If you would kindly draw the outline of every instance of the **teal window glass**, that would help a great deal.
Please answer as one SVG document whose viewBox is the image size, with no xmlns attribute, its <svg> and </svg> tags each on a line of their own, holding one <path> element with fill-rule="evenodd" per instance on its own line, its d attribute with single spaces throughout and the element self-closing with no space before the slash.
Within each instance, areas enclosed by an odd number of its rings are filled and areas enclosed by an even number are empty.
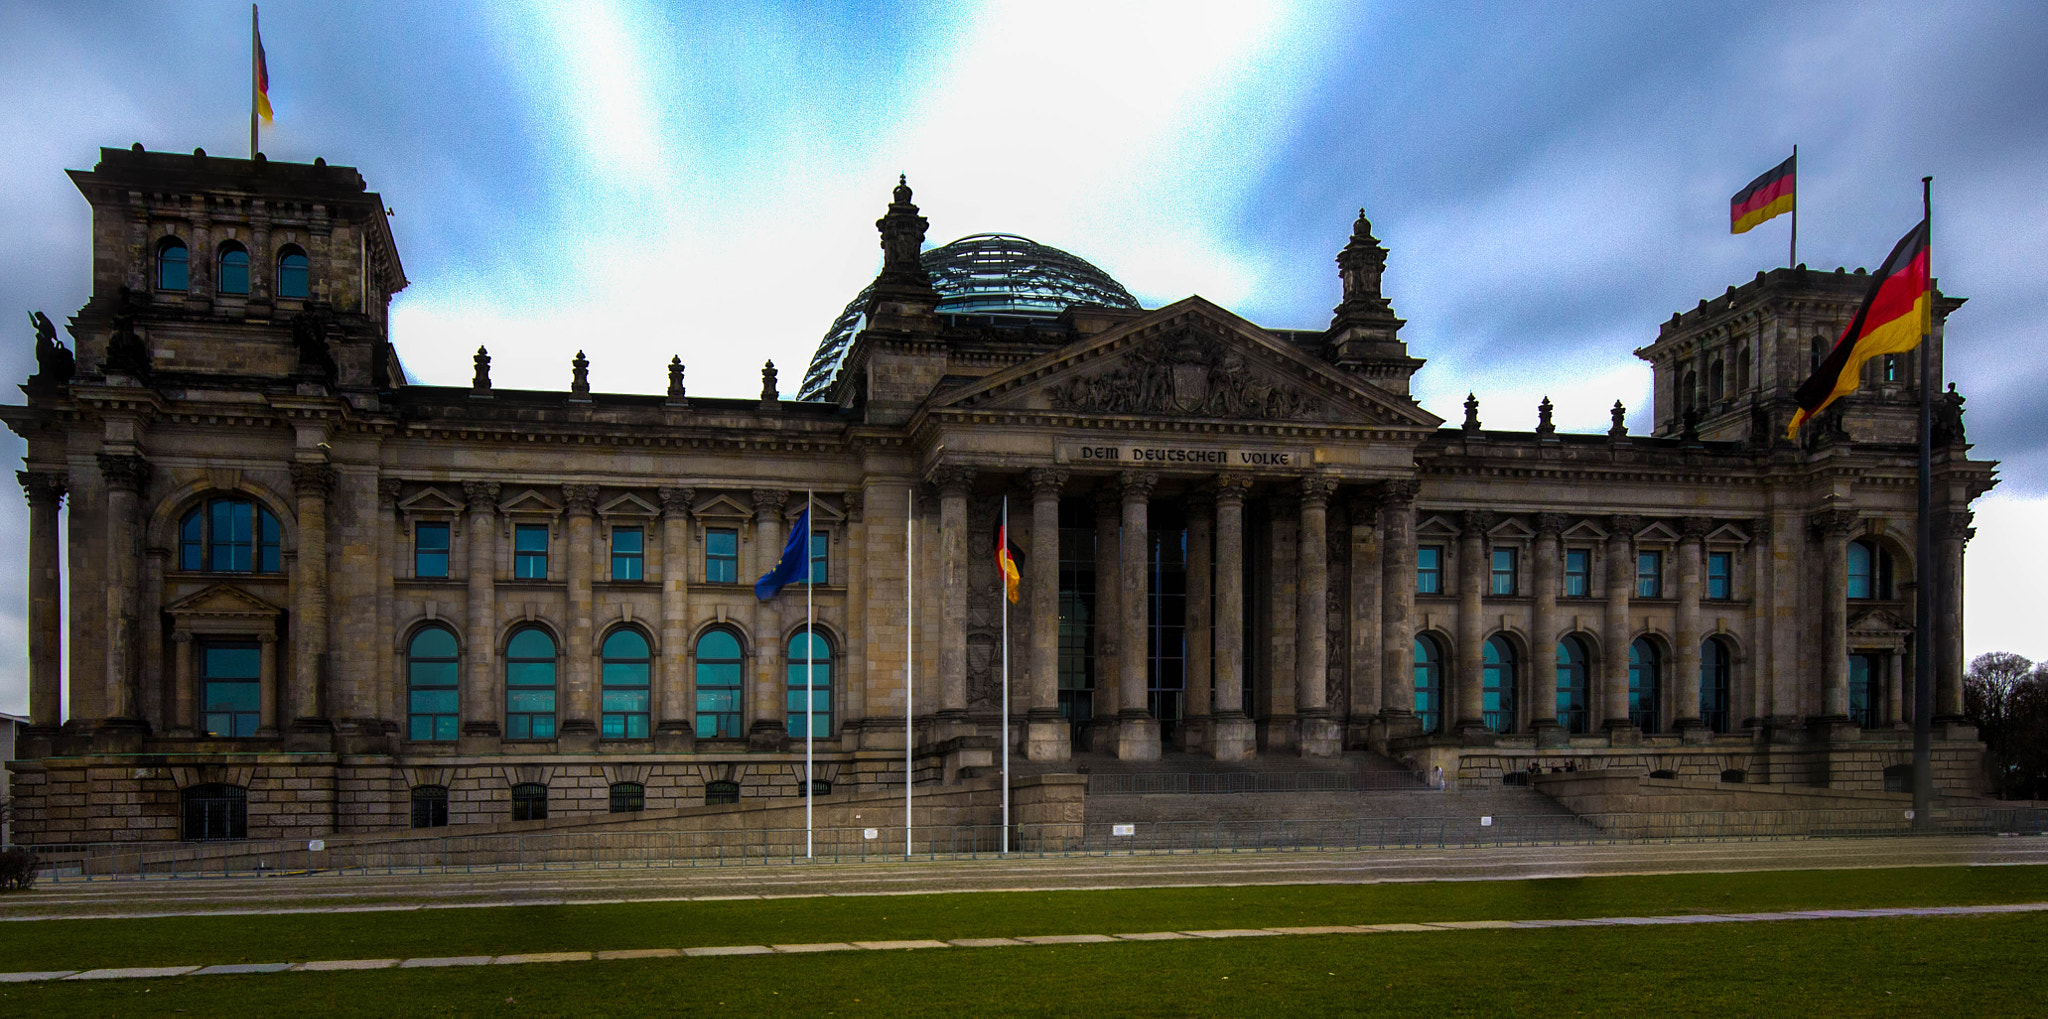
<svg viewBox="0 0 2048 1019">
<path fill-rule="evenodd" d="M 829 533 L 814 530 L 810 536 L 810 547 L 809 578 L 805 582 L 820 585 L 830 584 L 830 558 L 829 554 L 830 544 Z"/>
<path fill-rule="evenodd" d="M 207 643 L 200 647 L 201 667 L 202 727 L 208 736 L 235 738 L 255 736 L 259 723 L 261 702 L 260 685 L 262 646 L 254 641 Z"/>
<path fill-rule="evenodd" d="M 696 715 L 696 735 L 700 738 L 736 738 L 740 736 L 742 663 L 740 643 L 733 634 L 724 630 L 710 630 L 697 643 L 695 677 L 697 694 Z"/>
<path fill-rule="evenodd" d="M 1707 598 L 1711 600 L 1727 600 L 1732 598 L 1732 555 L 1724 552 L 1714 552 L 1707 555 Z"/>
<path fill-rule="evenodd" d="M 1505 733 L 1513 731 L 1515 720 L 1515 696 L 1517 673 L 1517 662 L 1514 650 L 1505 638 L 1497 636 L 1487 640 L 1483 646 L 1482 718 L 1487 728 L 1493 732 Z"/>
<path fill-rule="evenodd" d="M 1662 552 L 1646 551 L 1637 554 L 1636 593 L 1639 598 L 1662 598 Z"/>
<path fill-rule="evenodd" d="M 706 553 L 705 578 L 708 583 L 734 583 L 738 580 L 737 561 L 737 530 L 711 527 L 706 533 L 705 544 Z"/>
<path fill-rule="evenodd" d="M 309 296 L 309 262 L 305 253 L 294 246 L 288 246 L 279 257 L 277 296 L 284 298 L 304 299 Z"/>
<path fill-rule="evenodd" d="M 508 643 L 506 655 L 507 739 L 552 739 L 556 734 L 556 673 L 555 644 L 546 632 L 537 628 L 527 628 L 515 633 Z"/>
<path fill-rule="evenodd" d="M 1422 724 L 1422 731 L 1426 734 L 1439 732 L 1442 722 L 1443 688 L 1443 653 L 1437 642 L 1431 637 L 1426 635 L 1415 638 L 1414 645 L 1413 683 L 1414 693 L 1414 712 Z"/>
<path fill-rule="evenodd" d="M 415 576 L 422 578 L 446 578 L 449 574 L 450 526 L 446 523 L 420 523 L 415 526 Z"/>
<path fill-rule="evenodd" d="M 216 284 L 218 293 L 228 295 L 246 295 L 250 289 L 250 261 L 248 252 L 239 244 L 230 242 L 222 247 L 219 258 L 219 266 Z"/>
<path fill-rule="evenodd" d="M 459 688 L 459 662 L 457 641 L 450 630 L 430 626 L 415 635 L 408 648 L 408 738 L 417 741 L 452 741 L 458 736 Z"/>
<path fill-rule="evenodd" d="M 1709 638 L 1702 645 L 1700 685 L 1700 699 L 1702 720 L 1711 731 L 1718 733 L 1728 732 L 1730 723 L 1730 692 L 1732 668 L 1732 656 L 1728 644 L 1720 638 Z"/>
<path fill-rule="evenodd" d="M 1881 702 L 1881 681 L 1882 671 L 1879 656 L 1872 654 L 1850 654 L 1849 659 L 1849 719 L 1862 728 L 1875 728 L 1879 720 L 1878 706 Z"/>
<path fill-rule="evenodd" d="M 806 705 L 813 725 L 809 733 L 814 737 L 828 737 L 832 728 L 832 659 L 830 646 L 823 637 L 814 633 L 799 633 L 789 641 L 787 663 L 787 725 L 790 736 L 805 736 Z"/>
<path fill-rule="evenodd" d="M 1645 638 L 1639 638 L 1631 644 L 1628 700 L 1630 723 L 1647 735 L 1659 732 L 1659 700 L 1661 661 L 1657 647 Z"/>
<path fill-rule="evenodd" d="M 616 527 L 612 529 L 611 576 L 613 580 L 637 581 L 643 579 L 644 555 L 644 530 L 639 527 Z"/>
<path fill-rule="evenodd" d="M 1851 541 L 1847 548 L 1847 597 L 1853 599 L 1888 599 L 1892 597 L 1892 560 L 1890 555 L 1870 540 Z"/>
<path fill-rule="evenodd" d="M 549 536 L 547 525 L 516 525 L 514 537 L 514 577 L 521 579 L 546 579 L 548 575 L 548 552 Z"/>
<path fill-rule="evenodd" d="M 1569 597 L 1590 597 L 1592 592 L 1591 585 L 1591 551 L 1587 549 L 1569 549 L 1565 554 L 1564 596 Z"/>
<path fill-rule="evenodd" d="M 1491 593 L 1500 596 L 1511 596 L 1517 594 L 1518 568 L 1518 550 L 1511 548 L 1497 548 L 1491 551 Z"/>
<path fill-rule="evenodd" d="M 183 291 L 188 289 L 189 281 L 188 250 L 184 243 L 173 238 L 160 243 L 157 253 L 157 289 L 169 291 Z"/>
<path fill-rule="evenodd" d="M 1417 548 L 1417 594 L 1438 594 L 1442 592 L 1443 550 L 1441 546 L 1427 545 Z"/>
<path fill-rule="evenodd" d="M 1586 733 L 1588 726 L 1588 692 L 1589 658 L 1584 642 L 1577 637 L 1567 636 L 1558 643 L 1555 656 L 1556 678 L 1556 705 L 1557 719 L 1570 733 L 1579 734 Z"/>
<path fill-rule="evenodd" d="M 180 527 L 180 569 L 217 572 L 281 572 L 281 529 L 275 516 L 249 499 L 215 498 L 192 510 L 182 519 Z"/>
<path fill-rule="evenodd" d="M 602 646 L 602 707 L 601 734 L 605 739 L 640 739 L 649 736 L 649 696 L 650 654 L 647 639 L 636 631 L 622 628 L 607 637 Z"/>
</svg>

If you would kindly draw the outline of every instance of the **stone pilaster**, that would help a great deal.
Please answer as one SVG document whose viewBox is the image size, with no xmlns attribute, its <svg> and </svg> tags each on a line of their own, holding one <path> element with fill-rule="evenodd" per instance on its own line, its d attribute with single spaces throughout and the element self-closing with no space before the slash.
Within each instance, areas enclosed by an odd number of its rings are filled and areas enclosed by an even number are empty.
<svg viewBox="0 0 2048 1019">
<path fill-rule="evenodd" d="M 685 487 L 667 487 L 660 490 L 662 558 L 660 567 L 662 647 L 656 663 L 659 692 L 655 745 L 658 750 L 679 751 L 694 749 L 695 680 L 688 667 L 688 619 L 689 577 L 698 564 L 688 555 L 695 490 Z"/>
<path fill-rule="evenodd" d="M 1256 729 L 1243 710 L 1244 600 L 1244 500 L 1251 481 L 1243 475 L 1224 474 L 1216 478 L 1214 504 L 1215 530 L 1215 581 L 1213 623 L 1213 703 L 1208 737 L 1210 753 L 1219 761 L 1248 760 L 1254 753 Z"/>
<path fill-rule="evenodd" d="M 376 562 L 375 566 L 376 614 L 370 672 L 381 698 L 373 701 L 382 718 L 395 721 L 401 740 L 409 735 L 408 698 L 396 648 L 395 581 L 410 545 L 398 519 L 397 506 L 403 483 L 397 478 L 382 478 L 377 483 Z"/>
<path fill-rule="evenodd" d="M 1598 677 L 1600 689 L 1589 700 L 1598 705 L 1601 721 L 1614 743 L 1625 744 L 1636 742 L 1640 734 L 1629 717 L 1629 699 L 1630 647 L 1633 637 L 1630 600 L 1634 593 L 1635 571 L 1633 534 L 1642 527 L 1642 518 L 1632 515 L 1616 515 L 1609 518 L 1604 555 L 1606 570 L 1606 593 L 1602 640 L 1604 645 Z"/>
<path fill-rule="evenodd" d="M 1125 471 L 1119 478 L 1122 514 L 1122 533 L 1119 551 L 1119 706 L 1116 745 L 1117 757 L 1127 760 L 1157 760 L 1161 753 L 1158 721 L 1149 713 L 1148 696 L 1149 663 L 1147 655 L 1149 520 L 1149 499 L 1158 477 L 1151 472 Z"/>
<path fill-rule="evenodd" d="M 462 728 L 458 748 L 465 753 L 494 750 L 502 730 L 503 703 L 496 678 L 497 666 L 496 551 L 499 484 L 471 480 L 463 484 L 466 501 L 467 586 L 466 625 L 461 703 Z"/>
<path fill-rule="evenodd" d="M 53 734 L 62 722 L 62 550 L 59 538 L 59 510 L 67 491 L 68 477 L 60 471 L 16 472 L 29 506 L 29 595 L 28 614 L 30 727 Z"/>
<path fill-rule="evenodd" d="M 966 636 L 968 589 L 968 499 L 976 473 L 969 467 L 944 467 L 932 477 L 940 495 L 940 588 L 941 594 L 939 668 L 940 694 L 934 739 L 945 739 L 968 733 L 966 683 Z"/>
<path fill-rule="evenodd" d="M 1059 499 L 1069 472 L 1063 469 L 1034 468 L 1028 474 L 1031 490 L 1031 530 L 1030 553 L 1024 564 L 1030 622 L 1029 685 L 1024 737 L 1026 758 L 1035 761 L 1062 761 L 1071 757 L 1070 727 L 1060 714 L 1058 705 L 1059 577 Z"/>
<path fill-rule="evenodd" d="M 172 703 L 169 709 L 169 735 L 176 737 L 190 737 L 196 733 L 197 713 L 197 700 L 195 686 L 194 635 L 187 630 L 179 629 L 172 633 L 174 665 L 173 672 Z"/>
<path fill-rule="evenodd" d="M 1383 493 L 1379 517 L 1382 539 L 1382 712 L 1389 739 L 1417 735 L 1420 725 L 1413 710 L 1413 648 L 1416 634 L 1413 617 L 1416 580 L 1414 500 L 1419 491 L 1419 483 L 1406 479 L 1388 482 Z"/>
<path fill-rule="evenodd" d="M 750 722 L 747 736 L 751 750 L 780 750 L 787 739 L 786 701 L 783 695 L 784 685 L 780 667 L 784 653 L 781 630 L 781 614 L 774 599 L 756 602 L 754 608 L 752 679 L 748 706 Z M 789 491 L 778 489 L 764 489 L 752 491 L 755 525 L 752 577 L 758 577 L 776 568 L 783 547 L 782 518 Z"/>
<path fill-rule="evenodd" d="M 1483 597 L 1489 582 L 1487 534 L 1494 522 L 1493 513 L 1486 511 L 1468 511 L 1463 514 L 1458 559 L 1459 610 L 1456 634 L 1458 646 L 1455 655 L 1455 696 L 1445 712 L 1446 720 L 1456 718 L 1453 732 L 1468 741 L 1484 741 L 1492 735 L 1483 712 Z"/>
<path fill-rule="evenodd" d="M 292 574 L 291 669 L 283 706 L 293 749 L 324 749 L 331 746 L 333 726 L 326 708 L 328 675 L 328 630 L 327 509 L 336 478 L 334 467 L 323 461 L 297 461 L 289 465 L 298 516 L 298 551 Z"/>
<path fill-rule="evenodd" d="M 1808 523 L 1813 539 L 1820 545 L 1822 606 L 1821 611 L 1823 702 L 1822 720 L 1830 722 L 1847 721 L 1849 708 L 1847 635 L 1846 555 L 1849 536 L 1857 521 L 1855 511 L 1844 508 L 1829 508 L 1809 515 Z"/>
<path fill-rule="evenodd" d="M 1208 728 L 1213 708 L 1213 491 L 1203 490 L 1185 498 L 1187 530 L 1186 663 L 1182 717 L 1175 733 L 1175 747 L 1183 751 L 1201 751 L 1207 747 Z"/>
<path fill-rule="evenodd" d="M 558 729 L 562 751 L 594 751 L 599 737 L 593 677 L 595 608 L 592 587 L 592 560 L 595 504 L 600 488 L 592 484 L 565 484 L 561 488 L 567 513 L 565 548 L 567 598 L 564 709 Z"/>
<path fill-rule="evenodd" d="M 1332 757 L 1342 752 L 1341 727 L 1329 717 L 1327 702 L 1328 650 L 1328 551 L 1327 506 L 1337 484 L 1329 476 L 1311 475 L 1300 480 L 1297 607 L 1296 614 L 1296 736 L 1299 755 L 1306 757 Z"/>
<path fill-rule="evenodd" d="M 1703 582 L 1703 543 L 1712 521 L 1701 517 L 1687 517 L 1680 522 L 1680 542 L 1677 550 L 1678 600 L 1675 622 L 1676 670 L 1672 686 L 1676 694 L 1674 728 L 1688 741 L 1702 741 L 1711 736 L 1701 716 L 1701 692 L 1702 640 L 1700 610 Z"/>
<path fill-rule="evenodd" d="M 147 725 L 139 716 L 137 700 L 138 659 L 140 648 L 139 592 L 140 544 L 138 509 L 151 474 L 151 465 L 139 455 L 101 452 L 98 458 L 106 489 L 105 547 L 106 611 L 104 695 L 105 717 L 99 720 L 98 729 L 110 741 L 109 749 L 125 749 L 124 740 L 147 733 Z"/>
<path fill-rule="evenodd" d="M 1372 745 L 1384 749 L 1384 732 L 1378 724 L 1383 703 L 1381 681 L 1381 546 L 1377 532 L 1378 507 L 1374 498 L 1354 493 L 1348 503 L 1349 607 L 1347 622 L 1348 643 L 1345 666 L 1349 695 L 1349 717 L 1346 721 L 1345 745 L 1354 748 Z"/>
<path fill-rule="evenodd" d="M 1967 542 L 1974 536 L 1973 515 L 1967 508 L 1945 512 L 1937 522 L 1934 573 L 1936 580 L 1934 611 L 1935 627 L 1934 643 L 1935 721 L 1940 722 L 1953 738 L 1975 738 L 1975 731 L 1963 732 L 1968 726 L 1963 720 L 1963 691 L 1964 555 Z"/>
<path fill-rule="evenodd" d="M 1558 643 L 1557 604 L 1561 558 L 1560 536 L 1567 522 L 1565 515 L 1557 513 L 1538 513 L 1535 518 L 1536 534 L 1532 548 L 1531 579 L 1533 594 L 1529 682 L 1530 700 L 1526 716 L 1540 746 L 1563 746 L 1569 736 L 1557 717 L 1556 649 Z"/>
</svg>

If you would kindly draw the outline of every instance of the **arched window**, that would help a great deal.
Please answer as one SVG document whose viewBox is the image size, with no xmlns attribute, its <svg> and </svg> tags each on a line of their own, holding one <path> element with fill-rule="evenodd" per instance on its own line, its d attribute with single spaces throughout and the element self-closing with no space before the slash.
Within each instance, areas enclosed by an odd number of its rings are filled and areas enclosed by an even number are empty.
<svg viewBox="0 0 2048 1019">
<path fill-rule="evenodd" d="M 246 498 L 213 498 L 188 512 L 181 521 L 179 569 L 196 571 L 277 573 L 281 571 L 281 551 L 280 528 L 276 517 L 258 503 Z"/>
<path fill-rule="evenodd" d="M 1506 733 L 1514 730 L 1515 714 L 1515 692 L 1517 665 L 1514 650 L 1505 637 L 1495 636 L 1487 640 L 1483 647 L 1482 717 L 1487 728 L 1493 732 Z"/>
<path fill-rule="evenodd" d="M 1726 641 L 1718 637 L 1710 637 L 1703 643 L 1701 651 L 1700 700 L 1702 720 L 1710 731 L 1720 733 L 1729 732 L 1730 681 L 1732 672 L 1732 654 Z"/>
<path fill-rule="evenodd" d="M 722 780 L 709 782 L 705 786 L 705 805 L 736 804 L 739 800 L 739 787 L 737 782 Z"/>
<path fill-rule="evenodd" d="M 1736 394 L 1747 393 L 1751 387 L 1751 354 L 1746 346 L 1737 352 L 1736 363 Z"/>
<path fill-rule="evenodd" d="M 1723 361 L 1717 358 L 1711 362 L 1708 384 L 1710 403 L 1717 405 L 1725 399 L 1726 395 L 1725 365 Z"/>
<path fill-rule="evenodd" d="M 512 821 L 546 820 L 548 814 L 548 792 L 546 786 L 536 783 L 524 783 L 513 786 L 511 791 Z"/>
<path fill-rule="evenodd" d="M 244 787 L 222 784 L 202 784 L 186 788 L 181 792 L 182 820 L 182 837 L 187 840 L 209 840 L 242 839 L 247 838 L 247 791 Z"/>
<path fill-rule="evenodd" d="M 743 666 L 739 641 L 729 630 L 715 629 L 705 633 L 697 643 L 695 672 L 697 695 L 696 735 L 700 738 L 738 738 L 741 734 L 741 688 Z"/>
<path fill-rule="evenodd" d="M 639 739 L 648 737 L 650 654 L 647 640 L 637 630 L 621 629 L 608 636 L 602 646 L 602 737 L 608 739 Z"/>
<path fill-rule="evenodd" d="M 556 733 L 556 675 L 555 644 L 544 630 L 530 627 L 516 632 L 508 642 L 506 655 L 507 739 L 552 739 Z"/>
<path fill-rule="evenodd" d="M 411 788 L 411 827 L 416 828 L 442 827 L 448 825 L 448 788 L 441 785 L 422 785 Z"/>
<path fill-rule="evenodd" d="M 609 788 L 609 809 L 611 813 L 620 813 L 639 812 L 644 810 L 645 798 L 644 787 L 641 783 L 627 782 L 613 783 Z"/>
<path fill-rule="evenodd" d="M 1559 641 L 1556 650 L 1556 708 L 1558 721 L 1572 734 L 1586 733 L 1588 724 L 1588 654 L 1584 643 L 1577 637 L 1568 636 Z"/>
<path fill-rule="evenodd" d="M 171 238 L 160 242 L 156 252 L 157 288 L 166 291 L 184 291 L 188 289 L 189 281 L 188 249 L 182 241 Z"/>
<path fill-rule="evenodd" d="M 1414 640 L 1414 711 L 1422 724 L 1422 733 L 1429 734 L 1439 732 L 1442 722 L 1442 694 L 1443 652 L 1434 637 L 1419 634 Z"/>
<path fill-rule="evenodd" d="M 1890 599 L 1893 595 L 1893 564 L 1890 554 L 1874 542 L 1866 539 L 1859 539 L 1849 543 L 1847 550 L 1847 597 L 1853 599 Z"/>
<path fill-rule="evenodd" d="M 1648 638 L 1638 638 L 1630 646 L 1629 701 L 1630 722 L 1646 735 L 1658 733 L 1659 710 L 1658 697 L 1661 659 L 1654 644 Z"/>
<path fill-rule="evenodd" d="M 427 627 L 414 636 L 408 647 L 408 738 L 415 741 L 448 741 L 456 739 L 458 734 L 459 680 L 458 646 L 454 633 L 442 627 Z"/>
<path fill-rule="evenodd" d="M 788 734 L 799 738 L 805 734 L 804 723 L 808 704 L 812 725 L 810 733 L 813 737 L 828 737 L 832 730 L 832 654 L 829 644 L 822 635 L 811 632 L 796 634 L 789 642 L 787 662 L 788 718 Z"/>
<path fill-rule="evenodd" d="M 1823 335 L 1816 335 L 1810 343 L 1810 362 L 1809 369 L 1817 369 L 1829 350 L 1829 342 Z"/>
<path fill-rule="evenodd" d="M 247 295 L 250 290 L 250 259 L 247 250 L 239 243 L 229 241 L 222 245 L 219 252 L 216 288 L 218 293 L 226 295 Z"/>
<path fill-rule="evenodd" d="M 1699 381 L 1697 372 L 1693 370 L 1687 370 L 1683 376 L 1680 397 L 1680 409 L 1681 413 L 1689 412 L 1696 409 L 1699 403 Z"/>
<path fill-rule="evenodd" d="M 277 297 L 301 299 L 309 297 L 309 261 L 305 252 L 292 244 L 282 249 L 278 260 L 277 281 Z"/>
</svg>

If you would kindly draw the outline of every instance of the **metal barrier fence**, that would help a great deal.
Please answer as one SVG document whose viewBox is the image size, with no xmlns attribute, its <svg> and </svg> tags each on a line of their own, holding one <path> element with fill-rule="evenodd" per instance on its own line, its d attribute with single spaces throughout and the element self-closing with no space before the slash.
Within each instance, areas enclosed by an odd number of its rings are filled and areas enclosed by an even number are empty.
<svg viewBox="0 0 2048 1019">
<path fill-rule="evenodd" d="M 1310 772 L 1159 773 L 1155 774 L 1089 774 L 1087 791 L 1090 796 L 1115 795 L 1269 793 L 1401 791 L 1433 788 L 1429 774 L 1403 771 L 1372 771 L 1352 772 L 1328 771 Z"/>
<path fill-rule="evenodd" d="M 2048 834 L 2048 809 L 1971 806 L 1939 807 L 1919 826 L 1897 809 L 1406 817 L 1365 817 L 1338 819 L 1025 824 L 1012 827 L 1011 856 L 1068 857 L 1194 853 L 1309 852 L 1734 840 L 1738 841 L 1914 835 Z M 38 845 L 40 879 L 52 882 L 259 876 L 318 872 L 368 875 L 610 869 L 724 867 L 807 862 L 802 828 L 739 831 L 566 832 L 525 834 L 357 836 L 321 841 Z M 1000 825 L 966 825 L 919 829 L 907 854 L 901 829 L 818 828 L 813 835 L 812 861 L 871 863 L 988 858 L 1000 853 Z"/>
</svg>

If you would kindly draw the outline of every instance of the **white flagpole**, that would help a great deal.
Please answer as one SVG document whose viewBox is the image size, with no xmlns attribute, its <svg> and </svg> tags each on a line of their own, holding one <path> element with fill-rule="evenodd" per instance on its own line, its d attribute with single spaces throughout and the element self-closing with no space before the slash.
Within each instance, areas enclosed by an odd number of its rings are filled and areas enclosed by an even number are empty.
<svg viewBox="0 0 2048 1019">
<path fill-rule="evenodd" d="M 914 617 L 914 546 L 916 491 L 914 486 L 908 492 L 906 518 L 906 629 L 905 696 L 905 854 L 908 859 L 912 854 L 912 840 L 914 713 L 914 648 L 915 640 Z"/>
<path fill-rule="evenodd" d="M 813 598 L 816 579 L 812 574 L 812 535 L 814 531 L 811 490 L 807 489 L 804 521 L 806 529 L 802 553 L 805 571 L 806 609 L 805 737 L 805 765 L 806 859 L 813 859 L 813 807 L 815 796 L 814 763 L 813 756 L 815 689 L 814 654 L 815 644 Z"/>
<path fill-rule="evenodd" d="M 1001 585 L 1002 625 L 1002 684 L 1001 693 L 1002 769 L 1002 822 L 1001 853 L 1008 854 L 1010 846 L 1010 713 L 1009 620 L 1009 581 L 1006 569 L 999 580 Z M 1003 496 L 1001 535 L 1002 546 L 998 551 L 1006 564 L 1011 562 L 1008 551 L 1009 539 L 1007 532 L 1008 516 L 1008 493 Z"/>
</svg>

